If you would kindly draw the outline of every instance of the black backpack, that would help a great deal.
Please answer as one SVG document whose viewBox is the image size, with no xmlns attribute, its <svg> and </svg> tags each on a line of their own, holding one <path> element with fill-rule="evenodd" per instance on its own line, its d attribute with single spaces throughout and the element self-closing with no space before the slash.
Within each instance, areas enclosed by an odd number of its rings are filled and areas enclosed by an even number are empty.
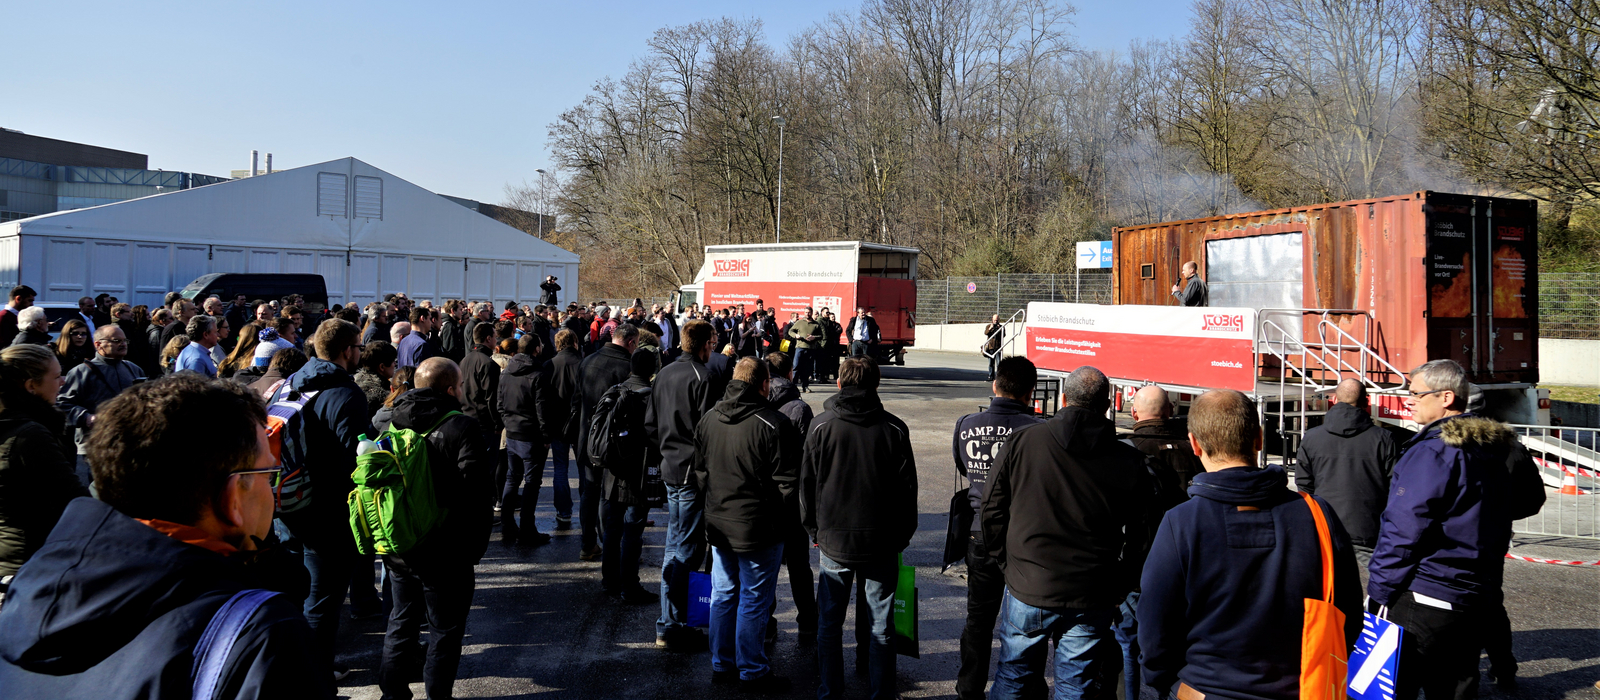
<svg viewBox="0 0 1600 700">
<path fill-rule="evenodd" d="M 590 421 L 587 451 L 591 465 L 608 471 L 618 478 L 627 479 L 633 478 L 644 464 L 643 456 L 649 449 L 645 418 L 652 391 L 649 387 L 631 390 L 619 384 L 608 389 L 597 403 Z"/>
</svg>

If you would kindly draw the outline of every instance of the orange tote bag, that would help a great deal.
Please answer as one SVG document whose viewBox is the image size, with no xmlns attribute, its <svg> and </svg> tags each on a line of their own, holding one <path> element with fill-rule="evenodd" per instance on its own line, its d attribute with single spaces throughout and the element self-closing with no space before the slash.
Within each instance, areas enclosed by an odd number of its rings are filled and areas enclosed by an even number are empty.
<svg viewBox="0 0 1600 700">
<path fill-rule="evenodd" d="M 1323 587 L 1323 600 L 1304 598 L 1304 618 L 1302 634 L 1302 658 L 1299 688 L 1301 700 L 1341 700 L 1346 698 L 1345 685 L 1347 676 L 1348 654 L 1344 631 L 1345 615 L 1334 605 L 1334 561 L 1329 528 L 1322 509 L 1309 495 L 1301 493 L 1311 510 L 1318 531 Z"/>
</svg>

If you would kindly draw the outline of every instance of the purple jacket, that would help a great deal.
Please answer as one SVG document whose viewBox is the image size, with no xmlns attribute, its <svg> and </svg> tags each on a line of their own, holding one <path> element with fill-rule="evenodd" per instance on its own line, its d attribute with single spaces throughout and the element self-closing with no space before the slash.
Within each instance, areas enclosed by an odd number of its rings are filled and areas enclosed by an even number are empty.
<svg viewBox="0 0 1600 700">
<path fill-rule="evenodd" d="M 1403 446 L 1404 453 L 1395 465 L 1378 538 L 1369 569 L 1368 594 L 1380 604 L 1391 605 L 1407 590 L 1451 603 L 1459 609 L 1474 606 L 1482 596 L 1495 594 L 1500 585 L 1500 574 L 1511 531 L 1509 478 L 1505 455 L 1516 434 L 1499 421 L 1468 414 L 1437 420 Z"/>
</svg>

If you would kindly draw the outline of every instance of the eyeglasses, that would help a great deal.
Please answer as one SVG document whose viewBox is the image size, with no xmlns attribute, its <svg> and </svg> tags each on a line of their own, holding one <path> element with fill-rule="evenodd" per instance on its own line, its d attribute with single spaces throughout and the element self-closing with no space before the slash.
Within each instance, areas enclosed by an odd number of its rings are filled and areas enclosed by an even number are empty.
<svg viewBox="0 0 1600 700">
<path fill-rule="evenodd" d="M 69 337 L 76 338 L 84 338 L 88 337 L 88 333 L 84 332 L 73 332 L 69 333 Z"/>
<path fill-rule="evenodd" d="M 230 472 L 229 477 L 250 475 L 257 474 L 277 474 L 282 471 L 280 467 L 275 466 L 269 468 L 241 470 Z"/>
<path fill-rule="evenodd" d="M 1413 392 L 1409 393 L 1411 398 L 1419 398 L 1434 394 L 1440 393 L 1446 391 L 1452 391 L 1448 389 L 1438 389 L 1419 393 Z"/>
<path fill-rule="evenodd" d="M 97 344 L 102 343 L 108 345 L 115 346 L 126 345 L 127 341 L 124 339 L 101 339 L 96 341 Z"/>
</svg>

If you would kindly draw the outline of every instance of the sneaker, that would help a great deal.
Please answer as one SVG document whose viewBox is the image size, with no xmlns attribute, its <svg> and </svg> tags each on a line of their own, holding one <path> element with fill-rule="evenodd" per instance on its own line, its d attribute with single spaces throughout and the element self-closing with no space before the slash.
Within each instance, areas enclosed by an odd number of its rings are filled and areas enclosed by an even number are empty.
<svg viewBox="0 0 1600 700">
<path fill-rule="evenodd" d="M 368 611 L 362 611 L 352 610 L 350 617 L 352 621 L 363 621 L 385 617 L 381 607 L 380 608 Z"/>
<path fill-rule="evenodd" d="M 665 635 L 657 635 L 656 646 L 673 652 L 692 653 L 703 651 L 709 648 L 708 641 L 705 633 L 697 628 L 689 628 L 685 627 L 672 630 Z"/>
<path fill-rule="evenodd" d="M 788 691 L 792 684 L 788 678 L 770 672 L 753 680 L 740 680 L 740 687 L 743 692 L 758 694 L 780 694 Z"/>
<path fill-rule="evenodd" d="M 580 561 L 591 562 L 601 560 L 602 550 L 598 545 L 589 550 L 588 548 L 581 550 L 579 557 Z"/>
<path fill-rule="evenodd" d="M 1516 692 L 1518 689 L 1518 683 L 1515 673 L 1501 673 L 1492 668 L 1486 673 L 1489 679 L 1497 689 L 1507 692 Z M 1597 690 L 1600 690 L 1600 685 L 1597 685 Z"/>
<path fill-rule="evenodd" d="M 552 538 L 549 534 L 534 531 L 524 533 L 514 542 L 520 546 L 531 547 L 538 547 L 550 543 Z"/>
<path fill-rule="evenodd" d="M 572 528 L 572 518 L 569 516 L 564 516 L 556 515 L 556 530 L 568 530 Z"/>
<path fill-rule="evenodd" d="M 713 685 L 725 685 L 737 683 L 739 679 L 737 670 L 720 671 L 713 669 L 711 681 Z"/>
<path fill-rule="evenodd" d="M 351 671 L 347 665 L 340 664 L 336 664 L 333 671 L 333 677 L 335 682 L 341 681 L 350 675 Z"/>
</svg>

